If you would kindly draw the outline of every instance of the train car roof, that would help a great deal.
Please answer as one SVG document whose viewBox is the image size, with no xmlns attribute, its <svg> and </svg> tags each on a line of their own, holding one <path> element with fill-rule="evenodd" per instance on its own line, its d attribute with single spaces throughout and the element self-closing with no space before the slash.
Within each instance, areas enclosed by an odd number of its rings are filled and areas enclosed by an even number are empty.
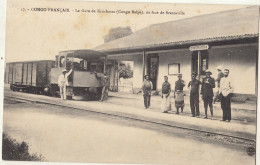
<svg viewBox="0 0 260 165">
<path fill-rule="evenodd" d="M 75 57 L 85 59 L 94 58 L 105 57 L 108 55 L 102 52 L 97 51 L 89 49 L 83 49 L 81 50 L 73 50 L 63 51 L 59 52 L 59 55 L 65 55 L 71 57 Z"/>
<path fill-rule="evenodd" d="M 19 63 L 31 63 L 44 62 L 49 61 L 56 62 L 53 60 L 35 60 L 33 61 L 20 61 L 12 62 L 8 62 L 5 64 Z"/>
</svg>

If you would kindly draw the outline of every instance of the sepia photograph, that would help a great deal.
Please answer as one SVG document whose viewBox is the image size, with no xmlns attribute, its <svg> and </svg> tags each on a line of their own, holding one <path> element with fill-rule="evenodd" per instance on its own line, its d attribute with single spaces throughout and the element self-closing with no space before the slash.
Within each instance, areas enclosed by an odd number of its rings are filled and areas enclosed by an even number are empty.
<svg viewBox="0 0 260 165">
<path fill-rule="evenodd" d="M 216 165 L 256 165 L 258 78 L 259 30 L 259 17 L 260 9 L 258 5 L 197 4 L 134 2 L 97 2 L 58 0 L 6 0 L 5 45 L 2 126 L 2 164 L 15 162 L 30 163 L 50 162 L 61 163 L 143 164 Z"/>
</svg>

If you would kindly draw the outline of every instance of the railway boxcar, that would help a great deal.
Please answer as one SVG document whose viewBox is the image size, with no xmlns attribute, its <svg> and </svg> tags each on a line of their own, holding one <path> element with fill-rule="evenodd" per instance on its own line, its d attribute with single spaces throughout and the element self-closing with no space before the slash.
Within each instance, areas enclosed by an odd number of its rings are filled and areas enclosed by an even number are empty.
<svg viewBox="0 0 260 165">
<path fill-rule="evenodd" d="M 5 77 L 5 83 L 9 83 L 10 85 L 10 89 L 16 91 L 25 91 L 33 93 L 43 93 L 45 86 L 50 83 L 49 74 L 52 68 L 54 67 L 55 61 L 49 60 L 43 60 L 41 61 L 35 61 L 15 62 L 8 63 L 6 64 Z"/>
</svg>

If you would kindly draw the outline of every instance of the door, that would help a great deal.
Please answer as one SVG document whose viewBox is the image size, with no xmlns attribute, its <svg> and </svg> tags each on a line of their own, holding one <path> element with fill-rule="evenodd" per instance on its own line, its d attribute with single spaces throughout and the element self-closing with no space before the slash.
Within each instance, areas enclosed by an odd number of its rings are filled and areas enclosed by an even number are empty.
<svg viewBox="0 0 260 165">
<path fill-rule="evenodd" d="M 208 68 L 209 60 L 209 54 L 207 50 L 203 50 L 205 51 L 193 51 L 192 54 L 192 59 L 191 72 L 196 72 L 198 76 L 198 79 L 200 79 L 200 78 L 205 76 L 205 72 Z"/>
<path fill-rule="evenodd" d="M 157 88 L 157 83 L 158 71 L 159 57 L 157 53 L 152 53 L 154 54 L 148 54 L 147 59 L 147 73 L 150 77 L 150 79 L 153 84 L 153 90 L 156 90 Z"/>
</svg>

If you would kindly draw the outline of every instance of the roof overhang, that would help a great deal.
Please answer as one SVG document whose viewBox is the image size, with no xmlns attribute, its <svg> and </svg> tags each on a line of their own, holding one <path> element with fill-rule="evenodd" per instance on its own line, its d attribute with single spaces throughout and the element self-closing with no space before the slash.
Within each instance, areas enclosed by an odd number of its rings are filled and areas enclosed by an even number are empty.
<svg viewBox="0 0 260 165">
<path fill-rule="evenodd" d="M 173 49 L 179 49 L 188 48 L 193 45 L 202 44 L 207 44 L 211 46 L 222 45 L 241 44 L 246 43 L 244 44 L 253 43 L 257 43 L 258 41 L 258 34 L 247 34 L 249 35 L 234 36 L 211 38 L 196 40 L 189 40 L 177 42 L 161 43 L 157 44 L 140 46 L 136 47 L 129 47 L 105 50 L 101 51 L 109 55 L 114 54 L 119 54 L 130 53 L 148 51 L 164 50 Z"/>
</svg>

